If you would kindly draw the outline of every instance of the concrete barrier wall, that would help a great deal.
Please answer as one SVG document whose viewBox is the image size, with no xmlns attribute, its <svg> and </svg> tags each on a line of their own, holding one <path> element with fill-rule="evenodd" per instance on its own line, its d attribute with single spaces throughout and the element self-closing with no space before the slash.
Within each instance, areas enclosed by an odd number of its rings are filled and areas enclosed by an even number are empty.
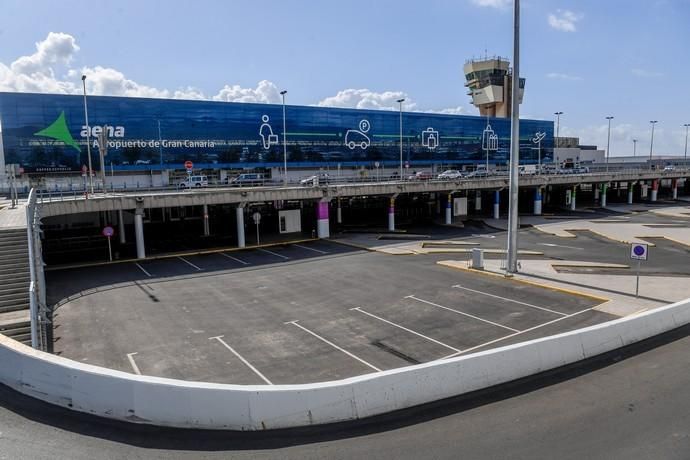
<svg viewBox="0 0 690 460">
<path fill-rule="evenodd" d="M 592 357 L 690 323 L 690 299 L 649 312 L 562 334 L 446 360 L 433 362 L 331 382 L 299 385 L 248 386 L 190 382 L 135 375 L 84 364 L 34 350 L 0 335 L 0 382 L 30 396 L 74 410 L 125 421 L 175 427 L 244 430 L 260 430 L 322 424 L 363 418 L 425 403 L 496 385 Z"/>
</svg>

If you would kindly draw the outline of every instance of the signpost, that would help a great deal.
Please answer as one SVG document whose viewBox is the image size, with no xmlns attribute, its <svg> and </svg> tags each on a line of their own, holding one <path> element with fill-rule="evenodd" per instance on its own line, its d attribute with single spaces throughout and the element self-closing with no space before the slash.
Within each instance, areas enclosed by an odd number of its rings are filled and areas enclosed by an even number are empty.
<svg viewBox="0 0 690 460">
<path fill-rule="evenodd" d="M 632 243 L 631 246 L 630 258 L 638 261 L 637 265 L 636 282 L 636 291 L 635 296 L 639 298 L 639 277 L 640 265 L 642 260 L 648 260 L 648 245 L 640 243 Z"/>
<path fill-rule="evenodd" d="M 193 162 L 189 160 L 185 161 L 184 165 L 188 175 L 191 175 L 193 170 Z"/>
<path fill-rule="evenodd" d="M 257 246 L 260 244 L 259 233 L 259 226 L 261 219 L 261 215 L 258 211 L 253 213 L 252 217 L 256 226 Z"/>
<path fill-rule="evenodd" d="M 374 165 L 376 169 L 376 173 L 377 183 L 379 180 L 379 170 L 380 164 L 377 160 L 374 164 Z"/>
<path fill-rule="evenodd" d="M 111 263 L 113 261 L 112 254 L 111 242 L 111 238 L 114 234 L 114 228 L 110 226 L 105 226 L 102 231 L 102 235 L 106 237 L 108 242 L 109 259 Z"/>
</svg>

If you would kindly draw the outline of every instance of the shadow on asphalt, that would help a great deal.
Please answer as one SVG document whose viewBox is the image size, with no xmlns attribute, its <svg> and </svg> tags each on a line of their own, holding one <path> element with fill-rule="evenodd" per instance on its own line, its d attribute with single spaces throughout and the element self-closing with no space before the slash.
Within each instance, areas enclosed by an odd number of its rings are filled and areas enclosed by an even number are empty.
<svg viewBox="0 0 690 460">
<path fill-rule="evenodd" d="M 254 432 L 220 431 L 162 428 L 108 420 L 91 415 L 74 412 L 25 396 L 4 385 L 0 385 L 0 406 L 29 420 L 82 435 L 99 438 L 142 448 L 194 451 L 200 452 L 258 450 L 267 450 L 357 437 L 390 431 L 463 412 L 528 393 L 584 375 L 683 338 L 690 336 L 690 324 L 660 335 L 595 357 L 584 361 L 497 386 L 464 395 L 357 421 L 305 428 Z"/>
</svg>

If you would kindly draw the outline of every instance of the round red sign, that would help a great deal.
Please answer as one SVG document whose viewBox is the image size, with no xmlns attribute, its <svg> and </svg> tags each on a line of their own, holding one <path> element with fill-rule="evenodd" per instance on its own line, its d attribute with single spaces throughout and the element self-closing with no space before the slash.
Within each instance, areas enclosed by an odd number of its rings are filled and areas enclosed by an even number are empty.
<svg viewBox="0 0 690 460">
<path fill-rule="evenodd" d="M 186 169 L 192 169 L 193 167 L 193 162 L 188 160 L 186 161 L 185 161 L 184 165 Z"/>
</svg>

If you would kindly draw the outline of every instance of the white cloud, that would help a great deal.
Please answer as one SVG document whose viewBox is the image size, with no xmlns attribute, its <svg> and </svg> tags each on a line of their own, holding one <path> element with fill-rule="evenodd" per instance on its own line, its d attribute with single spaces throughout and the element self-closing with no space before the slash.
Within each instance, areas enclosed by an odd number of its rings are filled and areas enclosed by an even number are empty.
<svg viewBox="0 0 690 460">
<path fill-rule="evenodd" d="M 572 81 L 578 81 L 583 79 L 579 76 L 566 74 L 562 73 L 553 72 L 551 73 L 546 74 L 546 77 L 552 79 L 556 79 Z"/>
<path fill-rule="evenodd" d="M 238 85 L 229 86 L 225 85 L 217 95 L 213 96 L 213 100 L 229 102 L 262 103 L 277 103 L 281 102 L 281 98 L 279 89 L 274 83 L 267 80 L 260 81 L 255 89 L 249 88 L 243 88 Z"/>
<path fill-rule="evenodd" d="M 637 68 L 633 68 L 635 69 L 631 69 L 631 73 L 636 76 L 644 78 L 656 78 L 664 76 L 664 74 L 660 72 L 652 71 L 648 71 L 643 69 Z"/>
<path fill-rule="evenodd" d="M 330 96 L 320 101 L 315 105 L 323 107 L 338 107 L 364 109 L 393 110 L 399 110 L 399 104 L 396 100 L 405 99 L 403 103 L 403 110 L 408 111 L 414 110 L 416 105 L 406 93 L 399 91 L 394 91 L 376 92 L 366 89 L 346 89 L 338 92 L 335 96 Z"/>
<path fill-rule="evenodd" d="M 489 7 L 499 9 L 505 9 L 512 5 L 513 0 L 472 0 L 472 3 L 478 6 L 483 7 Z"/>
<path fill-rule="evenodd" d="M 465 109 L 461 106 L 455 106 L 457 107 L 452 107 L 440 109 L 435 109 L 425 110 L 422 112 L 427 113 L 434 113 L 452 115 L 462 115 L 466 114 Z"/>
<path fill-rule="evenodd" d="M 560 31 L 569 32 L 576 32 L 576 23 L 582 19 L 584 15 L 577 13 L 575 13 L 569 10 L 560 10 L 560 9 L 555 12 L 557 13 L 548 15 L 548 24 L 553 28 Z"/>
</svg>

